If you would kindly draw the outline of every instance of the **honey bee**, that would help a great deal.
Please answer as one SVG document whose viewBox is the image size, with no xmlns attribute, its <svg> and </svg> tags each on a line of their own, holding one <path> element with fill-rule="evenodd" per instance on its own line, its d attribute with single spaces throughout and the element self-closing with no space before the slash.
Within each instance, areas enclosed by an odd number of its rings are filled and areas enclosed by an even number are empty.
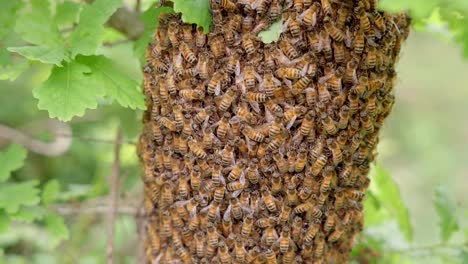
<svg viewBox="0 0 468 264">
<path fill-rule="evenodd" d="M 369 116 L 374 117 L 376 116 L 377 112 L 377 102 L 376 104 L 377 97 L 375 93 L 372 93 L 367 99 L 367 103 L 365 109 Z"/>
<path fill-rule="evenodd" d="M 263 142 L 265 138 L 265 136 L 261 133 L 253 128 L 247 125 L 244 125 L 244 126 L 241 130 L 242 133 L 248 138 L 257 142 Z"/>
<path fill-rule="evenodd" d="M 386 31 L 386 24 L 383 17 L 378 11 L 374 11 L 373 13 L 372 11 L 373 21 L 376 27 L 379 31 L 384 32 Z"/>
<path fill-rule="evenodd" d="M 317 176 L 326 164 L 326 163 L 328 160 L 327 156 L 323 154 L 319 156 L 313 164 L 310 171 L 315 176 Z"/>
<path fill-rule="evenodd" d="M 366 66 L 369 70 L 370 69 L 375 67 L 377 62 L 376 49 L 374 46 L 369 46 L 368 48 L 366 60 Z"/>
<path fill-rule="evenodd" d="M 335 61 L 337 64 L 341 64 L 345 62 L 345 47 L 343 42 L 334 42 L 333 45 L 334 55 Z"/>
<path fill-rule="evenodd" d="M 316 25 L 317 21 L 317 17 L 319 13 L 320 5 L 318 2 L 314 2 L 313 4 L 300 15 L 301 20 L 302 18 L 303 24 L 307 27 L 313 27 Z"/>
<path fill-rule="evenodd" d="M 204 257 L 205 253 L 205 249 L 204 234 L 202 231 L 197 231 L 194 236 L 195 246 L 195 252 L 196 256 L 200 258 Z"/>
<path fill-rule="evenodd" d="M 269 13 L 269 17 L 271 21 L 276 21 L 279 17 L 281 13 L 281 8 L 282 8 L 278 0 L 272 0 L 272 2 L 270 5 Z"/>
<path fill-rule="evenodd" d="M 335 135 L 338 131 L 338 127 L 336 126 L 336 122 L 328 115 L 326 113 L 322 113 L 321 116 L 320 115 L 322 125 L 326 133 L 330 135 Z"/>
<path fill-rule="evenodd" d="M 354 115 L 359 109 L 359 100 L 358 96 L 354 93 L 351 92 L 348 96 L 349 106 L 348 104 L 350 115 Z"/>
<path fill-rule="evenodd" d="M 267 246 L 271 246 L 277 241 L 278 237 L 278 235 L 274 227 L 275 226 L 272 226 L 268 227 L 264 230 L 262 238 L 262 242 Z"/>
<path fill-rule="evenodd" d="M 363 127 L 365 132 L 368 134 L 372 133 L 374 130 L 374 125 L 369 115 L 366 111 L 362 111 L 360 114 L 360 119 L 362 126 Z"/>
<path fill-rule="evenodd" d="M 293 206 L 297 205 L 299 203 L 299 199 L 297 193 L 297 191 L 294 185 L 294 184 L 289 183 L 291 184 L 288 184 L 286 192 L 286 198 L 285 200 L 288 205 Z"/>
<path fill-rule="evenodd" d="M 278 46 L 287 57 L 292 60 L 297 58 L 299 55 L 299 54 L 295 47 L 288 41 L 285 40 L 287 39 L 282 39 L 281 41 L 280 39 Z"/>
<path fill-rule="evenodd" d="M 285 25 L 291 34 L 292 36 L 296 38 L 300 36 L 301 32 L 301 26 L 297 16 L 297 13 L 291 13 L 288 20 L 285 23 Z"/>
<path fill-rule="evenodd" d="M 242 22 L 242 16 L 238 14 L 234 14 L 236 15 L 231 16 L 231 18 L 228 23 L 228 27 L 231 31 L 238 32 L 241 30 Z"/>
<path fill-rule="evenodd" d="M 342 236 L 345 230 L 341 225 L 338 225 L 333 232 L 329 235 L 327 240 L 332 243 L 337 242 Z"/>
<path fill-rule="evenodd" d="M 254 220 L 253 215 L 250 215 L 250 214 L 245 217 L 244 218 L 241 229 L 241 235 L 246 238 L 248 238 L 249 237 L 251 233 L 253 228 L 253 224 Z"/>
<path fill-rule="evenodd" d="M 338 42 L 340 42 L 344 41 L 345 37 L 345 35 L 343 31 L 335 26 L 331 21 L 331 18 L 329 17 L 325 17 L 324 20 L 323 19 L 325 29 L 329 35 L 332 39 Z"/>
<path fill-rule="evenodd" d="M 207 93 L 210 95 L 214 95 L 212 94 L 218 95 L 220 94 L 222 82 L 225 76 L 225 72 L 221 70 L 216 72 L 211 79 L 208 84 Z"/>
<path fill-rule="evenodd" d="M 349 17 L 350 11 L 351 10 L 344 6 L 343 6 L 339 8 L 337 12 L 336 26 L 339 28 L 344 28 L 345 24 L 347 21 Z"/>
<path fill-rule="evenodd" d="M 200 145 L 198 142 L 193 139 L 189 139 L 188 144 L 188 146 L 193 154 L 198 158 L 200 159 L 204 159 L 208 156 L 207 155 L 205 151 Z"/>
<path fill-rule="evenodd" d="M 238 180 L 241 176 L 246 165 L 244 160 L 240 160 L 239 163 L 238 161 L 228 175 L 227 179 L 231 182 L 234 181 Z"/>
<path fill-rule="evenodd" d="M 237 95 L 236 91 L 232 88 L 231 88 L 229 89 L 228 89 L 221 99 L 219 103 L 218 108 L 221 112 L 223 112 L 227 111 L 230 106 L 231 106 L 232 102 L 236 99 Z"/>
<path fill-rule="evenodd" d="M 303 202 L 310 198 L 312 194 L 312 190 L 308 188 L 303 188 L 299 191 L 298 196 L 301 202 Z"/>
<path fill-rule="evenodd" d="M 271 193 L 275 195 L 283 191 L 283 185 L 282 180 L 280 176 L 280 174 L 275 173 L 270 177 L 272 177 L 271 184 Z"/>
<path fill-rule="evenodd" d="M 247 251 L 245 248 L 244 242 L 242 238 L 238 237 L 235 241 L 234 248 L 234 256 L 236 260 L 237 261 L 241 263 L 245 263 L 245 260 L 247 255 Z"/>
<path fill-rule="evenodd" d="M 298 95 L 298 94 L 302 93 L 303 90 L 306 89 L 311 81 L 311 80 L 308 76 L 304 76 L 301 78 L 292 85 L 292 92 L 294 95 Z"/>
<path fill-rule="evenodd" d="M 290 237 L 290 230 L 288 226 L 284 226 L 280 234 L 280 236 L 278 240 L 279 250 L 283 254 L 287 252 L 289 248 L 291 243 L 290 242 L 291 238 Z"/>
<path fill-rule="evenodd" d="M 192 190 L 197 191 L 200 189 L 201 181 L 201 174 L 198 166 L 194 166 L 191 173 L 190 178 L 190 182 Z"/>
<path fill-rule="evenodd" d="M 315 205 L 312 201 L 308 201 L 306 202 L 298 205 L 293 209 L 293 213 L 296 214 L 301 214 L 308 211 L 313 209 L 315 206 Z"/>
<path fill-rule="evenodd" d="M 299 106 L 289 108 L 288 110 L 284 112 L 283 119 L 283 120 L 286 124 L 286 128 L 289 129 L 293 126 L 297 118 L 301 117 L 305 114 L 307 113 L 307 108 L 303 106 L 299 105 Z"/>
<path fill-rule="evenodd" d="M 315 250 L 314 255 L 316 258 L 320 258 L 323 254 L 325 250 L 325 241 L 324 236 L 322 233 L 318 233 L 318 234 L 315 238 Z"/>
<path fill-rule="evenodd" d="M 276 69 L 275 75 L 279 77 L 280 78 L 286 78 L 292 80 L 296 80 L 301 78 L 302 77 L 302 73 L 299 69 L 291 67 L 282 67 L 277 70 Z"/>
<path fill-rule="evenodd" d="M 227 133 L 229 129 L 230 125 L 229 124 L 229 120 L 231 116 L 230 113 L 226 112 L 223 116 L 219 122 L 216 133 L 216 136 L 222 141 L 224 141 L 226 139 Z"/>
<path fill-rule="evenodd" d="M 321 0 L 321 3 L 322 9 L 325 15 L 331 15 L 332 13 L 332 8 L 331 4 L 329 0 Z"/>
<path fill-rule="evenodd" d="M 177 47 L 179 46 L 179 40 L 177 34 L 178 36 L 178 26 L 179 26 L 177 22 L 171 22 L 169 25 L 167 32 L 168 34 L 169 39 L 172 45 L 172 46 Z"/>
<path fill-rule="evenodd" d="M 216 230 L 216 228 L 213 223 L 209 222 L 207 227 L 206 240 L 208 245 L 215 247 L 218 245 L 219 238 L 219 234 Z"/>
<path fill-rule="evenodd" d="M 191 64 L 194 64 L 197 60 L 197 58 L 194 53 L 188 45 L 187 43 L 183 42 L 181 42 L 179 46 L 179 49 L 184 59 Z"/>
<path fill-rule="evenodd" d="M 325 193 L 329 191 L 334 187 L 336 179 L 336 172 L 335 172 L 333 167 L 331 166 L 326 166 L 324 170 L 324 173 L 323 180 L 320 187 L 320 192 Z"/>
<path fill-rule="evenodd" d="M 251 16 L 246 16 L 248 17 L 244 17 L 242 21 L 242 32 L 251 32 L 253 28 L 254 18 Z"/>
<path fill-rule="evenodd" d="M 259 182 L 260 176 L 258 169 L 258 160 L 256 159 L 252 159 L 252 163 L 248 166 L 246 174 L 246 178 L 248 179 L 250 183 L 255 184 L 256 184 Z"/>
<path fill-rule="evenodd" d="M 244 70 L 245 73 L 244 80 L 245 87 L 250 90 L 254 89 L 254 88 L 256 84 L 256 74 L 258 77 L 258 75 L 255 71 L 253 66 L 251 65 L 247 65 Z"/>
<path fill-rule="evenodd" d="M 225 55 L 225 48 L 224 39 L 222 35 L 220 35 L 212 39 L 211 43 L 209 43 L 211 50 L 215 58 L 219 58 Z"/>
<path fill-rule="evenodd" d="M 242 45 L 245 51 L 249 56 L 254 54 L 256 50 L 254 41 L 252 36 L 248 34 L 245 34 L 242 38 Z"/>
<path fill-rule="evenodd" d="M 237 9 L 237 7 L 235 3 L 236 2 L 234 2 L 230 0 L 220 0 L 219 3 L 222 8 L 228 11 L 233 11 Z"/>
<path fill-rule="evenodd" d="M 240 73 L 240 55 L 237 53 L 233 53 L 229 58 L 228 63 L 227 61 L 226 71 L 230 74 L 234 74 L 239 75 Z"/>
<path fill-rule="evenodd" d="M 206 35 L 204 33 L 202 28 L 200 26 L 197 30 L 196 35 L 196 41 L 195 39 L 196 45 L 199 49 L 200 48 L 204 47 L 206 42 Z"/>
<path fill-rule="evenodd" d="M 362 2 L 359 2 L 359 7 L 358 5 L 355 9 L 355 12 L 357 15 L 360 21 L 360 30 L 361 28 L 364 32 L 368 32 L 370 29 L 370 21 Z"/>
<path fill-rule="evenodd" d="M 181 98 L 189 100 L 200 100 L 204 98 L 204 92 L 200 90 L 194 89 L 185 89 L 179 91 L 179 94 Z"/>
<path fill-rule="evenodd" d="M 309 223 L 309 227 L 307 230 L 304 236 L 304 245 L 312 243 L 315 237 L 320 229 L 321 225 L 315 222 L 311 222 Z"/>
<path fill-rule="evenodd" d="M 222 233 L 225 237 L 230 236 L 228 235 L 232 233 L 232 228 L 233 224 L 230 218 L 223 217 L 222 222 L 221 229 Z"/>
<path fill-rule="evenodd" d="M 261 192 L 262 198 L 264 203 L 265 203 L 267 210 L 273 213 L 277 211 L 276 203 L 276 199 L 272 196 L 270 191 L 266 188 L 262 188 L 264 189 Z"/>
<path fill-rule="evenodd" d="M 298 154 L 294 169 L 295 169 L 295 172 L 300 172 L 304 170 L 307 160 L 307 152 L 304 148 L 304 150 L 299 150 L 299 154 Z"/>
</svg>

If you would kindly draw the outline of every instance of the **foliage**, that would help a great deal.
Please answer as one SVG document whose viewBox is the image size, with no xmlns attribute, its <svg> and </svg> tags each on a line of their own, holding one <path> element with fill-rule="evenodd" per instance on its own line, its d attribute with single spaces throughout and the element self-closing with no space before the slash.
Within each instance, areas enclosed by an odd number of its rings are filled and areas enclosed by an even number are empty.
<svg viewBox="0 0 468 264">
<path fill-rule="evenodd" d="M 212 22 L 208 0 L 174 0 L 173 9 L 165 6 L 157 8 L 154 0 L 143 0 L 144 11 L 139 17 L 146 27 L 143 35 L 137 41 L 126 41 L 126 37 L 110 29 L 105 22 L 125 2 L 120 0 L 96 0 L 93 4 L 72 0 L 26 0 L 22 1 L 0 0 L 0 80 L 8 80 L 12 83 L 3 82 L 2 93 L 10 95 L 1 97 L 0 121 L 21 127 L 28 120 L 45 118 L 45 113 L 36 113 L 34 106 L 47 110 L 49 116 L 72 122 L 73 133 L 82 137 L 111 139 L 117 126 L 123 126 L 127 142 L 135 142 L 135 136 L 140 130 L 138 112 L 130 109 L 144 109 L 144 98 L 140 91 L 141 71 L 147 44 L 152 40 L 152 34 L 158 25 L 157 15 L 167 12 L 181 12 L 185 22 L 198 24 L 207 34 Z M 62 157 L 50 158 L 28 155 L 24 148 L 13 144 L 0 150 L 0 253 L 0 263 L 103 263 L 105 240 L 102 230 L 105 225 L 97 215 L 63 216 L 55 208 L 62 206 L 73 207 L 104 196 L 108 191 L 107 180 L 110 170 L 112 147 L 107 143 L 74 140 L 70 151 Z M 426 258 L 439 258 L 448 263 L 468 263 L 468 226 L 449 191 L 441 188 L 434 191 L 434 210 L 439 216 L 440 241 L 423 246 L 412 240 L 416 222 L 409 214 L 407 197 L 401 197 L 399 186 L 382 167 L 373 166 L 371 187 L 365 199 L 365 229 L 352 255 L 354 263 L 416 263 L 422 254 Z M 407 10 L 411 13 L 416 29 L 439 33 L 460 44 L 468 56 L 468 4 L 463 0 L 452 1 L 438 0 L 380 0 L 381 8 L 396 12 Z M 122 197 L 134 197 L 140 178 L 134 143 L 123 146 L 122 169 L 125 178 Z M 127 251 L 134 244 L 136 231 L 133 216 L 120 216 L 117 222 L 117 251 L 123 263 L 136 263 Z M 282 22 L 278 21 L 259 35 L 265 43 L 277 40 L 281 31 Z M 36 134 L 39 138 L 48 140 L 54 137 L 45 132 Z M 95 109 L 82 119 L 72 118 L 84 115 L 87 109 Z M 58 246 L 63 250 L 55 253 L 50 250 Z M 127 42 L 114 47 L 113 42 Z"/>
<path fill-rule="evenodd" d="M 171 0 L 174 4 L 174 11 L 182 14 L 182 20 L 187 23 L 194 23 L 203 28 L 204 32 L 207 33 L 209 32 L 212 21 L 212 17 L 210 11 L 211 9 L 209 0 Z"/>
<path fill-rule="evenodd" d="M 269 28 L 264 31 L 261 31 L 258 35 L 264 43 L 270 43 L 275 41 L 279 39 L 281 32 L 282 24 L 282 20 L 277 20 L 279 21 L 274 22 Z"/>
</svg>

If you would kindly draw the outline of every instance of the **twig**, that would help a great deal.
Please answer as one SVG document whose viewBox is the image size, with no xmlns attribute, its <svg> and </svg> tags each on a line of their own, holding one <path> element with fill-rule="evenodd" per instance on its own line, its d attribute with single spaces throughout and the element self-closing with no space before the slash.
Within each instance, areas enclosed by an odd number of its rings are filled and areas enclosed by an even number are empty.
<svg viewBox="0 0 468 264">
<path fill-rule="evenodd" d="M 467 247 L 468 245 L 464 244 L 454 244 L 440 243 L 436 243 L 438 244 L 426 245 L 425 245 L 410 247 L 402 249 L 389 250 L 388 252 L 390 253 L 405 254 L 411 254 L 417 252 L 422 252 L 426 251 L 433 252 L 437 250 L 443 249 L 447 249 L 454 250 L 465 247 Z"/>
<path fill-rule="evenodd" d="M 114 141 L 116 140 L 104 139 L 102 139 L 84 136 L 75 135 L 67 134 L 56 134 L 62 137 L 69 137 L 75 139 L 86 141 L 91 141 L 99 143 L 112 144 L 116 144 L 118 143 Z M 119 144 L 124 145 L 122 144 L 136 145 L 136 143 L 132 141 L 126 140 L 122 140 Z"/>
<path fill-rule="evenodd" d="M 107 264 L 113 264 L 114 246 L 114 234 L 116 215 L 117 210 L 118 192 L 118 184 L 120 169 L 120 152 L 122 137 L 122 132 L 120 128 L 118 128 L 116 138 L 116 143 L 114 149 L 114 162 L 112 166 L 112 173 L 109 182 L 110 188 L 109 201 L 111 208 L 109 212 L 108 225 L 108 230 L 107 253 Z"/>
<path fill-rule="evenodd" d="M 136 12 L 139 13 L 141 12 L 141 0 L 136 0 L 135 9 Z"/>
<path fill-rule="evenodd" d="M 112 208 L 107 205 L 89 206 L 58 205 L 52 206 L 52 210 L 63 216 L 73 215 L 80 214 L 104 214 L 108 215 Z M 139 212 L 135 205 L 121 205 L 114 211 L 119 214 L 137 215 Z"/>
<path fill-rule="evenodd" d="M 121 40 L 113 42 L 105 42 L 103 45 L 107 47 L 111 47 L 125 44 L 132 42 L 133 40 L 128 39 L 124 39 L 122 40 Z"/>
<path fill-rule="evenodd" d="M 36 139 L 24 132 L 14 128 L 1 124 L 0 125 L 0 140 L 5 138 L 7 142 L 11 142 L 16 143 L 22 145 L 29 150 L 36 153 L 47 156 L 57 156 L 61 155 L 66 152 L 70 148 L 71 144 L 72 131 L 69 125 L 65 123 L 59 122 L 55 120 L 47 120 L 46 122 L 42 122 L 38 125 L 42 127 L 45 125 L 50 132 L 54 134 L 55 138 L 54 142 L 48 143 Z M 66 134 L 71 135 L 68 137 L 63 137 L 59 134 Z M 35 131 L 39 130 L 36 126 Z"/>
</svg>

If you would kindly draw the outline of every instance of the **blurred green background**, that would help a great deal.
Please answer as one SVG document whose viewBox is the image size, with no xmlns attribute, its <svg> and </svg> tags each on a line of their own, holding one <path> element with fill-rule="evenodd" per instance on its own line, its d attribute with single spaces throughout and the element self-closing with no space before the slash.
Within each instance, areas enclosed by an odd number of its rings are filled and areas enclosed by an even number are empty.
<svg viewBox="0 0 468 264">
<path fill-rule="evenodd" d="M 447 38 L 448 30 L 443 27 L 435 26 L 424 32 L 413 31 L 403 48 L 398 70 L 399 75 L 396 91 L 397 102 L 381 137 L 377 162 L 391 175 L 400 188 L 402 199 L 409 209 L 410 218 L 414 231 L 414 242 L 405 241 L 395 222 L 383 219 L 381 224 L 368 227 L 359 242 L 378 240 L 385 244 L 383 252 L 378 252 L 370 263 L 467 263 L 466 251 L 438 249 L 440 242 L 439 218 L 433 204 L 435 190 L 442 185 L 454 199 L 461 229 L 447 243 L 451 244 L 464 243 L 463 229 L 468 226 L 468 91 L 468 60 L 464 59 L 460 48 Z M 118 127 L 122 128 L 125 139 L 122 149 L 122 185 L 119 202 L 122 207 L 131 206 L 138 208 L 141 200 L 141 175 L 135 145 L 140 128 L 140 112 L 123 108 L 103 100 L 97 110 L 88 111 L 83 118 L 75 118 L 69 124 L 73 132 L 72 145 L 68 152 L 58 157 L 45 157 L 37 154 L 29 153 L 24 167 L 14 173 L 12 179 L 16 182 L 39 178 L 41 186 L 54 179 L 58 179 L 60 190 L 56 204 L 38 208 L 32 207 L 27 210 L 47 210 L 59 212 L 63 207 L 71 212 L 64 214 L 69 231 L 69 240 L 49 229 L 47 221 L 37 221 L 26 215 L 19 215 L 3 230 L 0 222 L 0 246 L 3 255 L 0 259 L 0 263 L 104 263 L 106 240 L 106 214 L 85 212 L 87 208 L 96 208 L 107 202 L 108 182 L 113 160 L 113 142 Z M 31 90 L 46 79 L 52 67 L 34 62 L 29 69 L 14 82 L 0 81 L 0 123 L 26 132 L 41 140 L 53 141 L 53 135 L 47 131 L 37 131 L 37 124 L 47 120 L 47 112 L 37 110 L 37 101 L 32 96 Z M 138 253 L 139 243 L 137 226 L 133 215 L 119 214 L 117 219 L 116 248 L 118 263 L 135 263 Z M 119 62 L 119 66 L 137 81 L 141 81 L 140 64 L 133 54 L 132 43 L 100 48 L 101 52 Z M 112 30 L 107 30 L 105 42 L 119 40 L 125 38 Z M 365 263 L 357 252 L 356 263 Z M 424 248 L 410 253 L 405 248 Z M 436 249 L 423 249 L 428 245 L 436 245 Z M 0 140 L 0 150 L 8 144 Z M 144 8 L 151 1 L 144 1 Z M 392 252 L 402 253 L 394 257 Z M 12 36 L 7 42 L 16 40 Z"/>
</svg>

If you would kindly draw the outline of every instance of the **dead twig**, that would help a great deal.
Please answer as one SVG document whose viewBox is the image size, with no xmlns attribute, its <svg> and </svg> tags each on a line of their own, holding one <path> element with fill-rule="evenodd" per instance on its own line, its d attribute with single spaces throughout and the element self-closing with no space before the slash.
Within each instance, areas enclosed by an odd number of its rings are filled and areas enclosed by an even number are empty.
<svg viewBox="0 0 468 264">
<path fill-rule="evenodd" d="M 114 149 L 114 161 L 112 167 L 112 172 L 109 181 L 110 191 L 109 195 L 109 199 L 110 209 L 108 219 L 108 230 L 107 253 L 107 264 L 113 264 L 114 246 L 114 233 L 118 202 L 118 189 L 120 169 L 120 156 L 121 142 L 123 137 L 122 134 L 122 130 L 118 127 L 116 138 L 116 143 Z"/>
</svg>

